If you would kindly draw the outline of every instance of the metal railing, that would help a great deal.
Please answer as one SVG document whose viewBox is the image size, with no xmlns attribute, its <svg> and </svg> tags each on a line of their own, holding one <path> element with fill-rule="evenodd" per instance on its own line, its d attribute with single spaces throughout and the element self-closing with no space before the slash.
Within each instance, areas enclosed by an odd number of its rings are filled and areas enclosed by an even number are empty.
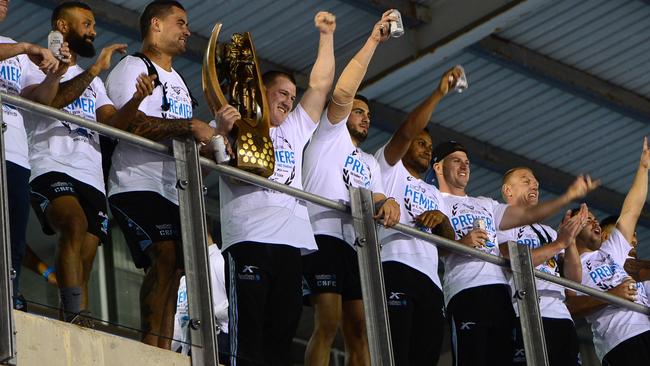
<svg viewBox="0 0 650 366">
<path fill-rule="evenodd" d="M 192 351 L 192 365 L 215 365 L 217 361 L 217 346 L 210 292 L 210 282 L 204 220 L 205 216 L 204 190 L 200 168 L 206 167 L 220 174 L 268 189 L 273 190 L 335 210 L 352 214 L 358 239 L 358 251 L 370 349 L 373 365 L 393 365 L 390 337 L 379 250 L 369 191 L 364 189 L 351 190 L 351 207 L 322 197 L 257 176 L 227 165 L 219 165 L 208 159 L 200 157 L 194 139 L 175 140 L 172 148 L 159 143 L 46 106 L 12 95 L 0 93 L 0 103 L 4 103 L 48 117 L 64 120 L 113 138 L 173 157 L 176 161 L 184 258 L 189 304 Z M 527 319 L 521 319 L 529 365 L 547 365 L 547 361 L 535 285 L 533 276 L 600 299 L 617 306 L 650 315 L 650 308 L 635 303 L 563 278 L 554 276 L 535 270 L 532 265 L 529 248 L 518 246 L 514 242 L 508 245 L 518 253 L 511 253 L 510 260 L 485 253 L 439 236 L 428 234 L 410 226 L 397 224 L 395 230 L 457 253 L 464 254 L 500 266 L 510 268 L 515 279 L 518 304 L 521 313 L 528 314 Z M 11 365 L 15 360 L 15 347 L 10 272 L 10 250 L 6 202 L 6 176 L 3 141 L 0 137 L 0 185 L 0 203 L 3 215 L 0 225 L 0 279 L 0 362 Z M 189 245 L 198 242 L 204 245 Z"/>
</svg>

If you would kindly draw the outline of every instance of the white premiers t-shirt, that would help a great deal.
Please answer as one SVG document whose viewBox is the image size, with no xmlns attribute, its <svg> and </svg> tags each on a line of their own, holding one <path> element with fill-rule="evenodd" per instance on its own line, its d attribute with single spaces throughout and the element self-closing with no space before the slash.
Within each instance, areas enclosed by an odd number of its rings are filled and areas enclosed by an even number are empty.
<svg viewBox="0 0 650 366">
<path fill-rule="evenodd" d="M 102 168 L 102 160 L 98 133 L 65 121 L 60 121 L 34 115 L 33 126 L 29 132 L 31 180 L 43 174 L 54 171 L 65 173 L 73 178 L 92 186 L 101 192 L 105 193 Z M 96 112 L 101 106 L 113 104 L 106 94 L 104 83 L 96 76 L 83 92 L 80 97 L 62 109 L 68 113 L 92 121 L 96 121 Z M 31 67 L 36 71 L 29 73 L 30 77 L 26 77 L 24 81 L 24 87 L 40 83 L 44 80 L 45 76 L 35 65 Z M 60 82 L 67 81 L 82 73 L 84 69 L 77 65 L 69 67 Z"/>
<path fill-rule="evenodd" d="M 220 178 L 220 198 L 223 250 L 234 244 L 246 241 L 274 244 L 282 244 L 300 248 L 303 255 L 317 249 L 310 223 L 305 202 L 285 194 L 232 180 L 228 178 Z M 270 128 L 270 134 L 275 151 L 275 163 L 274 174 L 268 179 L 302 190 L 302 171 L 303 151 L 316 126 L 299 103 L 280 126 Z"/>
<path fill-rule="evenodd" d="M 354 146 L 346 125 L 347 118 L 337 124 L 332 124 L 327 117 L 327 109 L 321 116 L 321 121 L 305 151 L 304 176 L 305 190 L 323 197 L 343 203 L 350 203 L 349 186 L 366 188 L 377 193 L 384 193 L 379 165 L 373 156 L 364 152 L 359 148 Z M 309 215 L 315 235 L 329 235 L 345 241 L 353 247 L 356 237 L 351 216 L 339 211 L 308 203 Z"/>
<path fill-rule="evenodd" d="M 7 125 L 7 129 L 4 133 L 5 152 L 6 160 L 29 169 L 27 137 L 22 115 L 19 109 L 7 104 L 2 104 L 3 120 Z M 0 91 L 14 95 L 20 95 L 27 73 L 32 72 L 31 62 L 25 54 L 21 54 L 16 56 L 0 61 Z M 0 36 L 0 43 L 17 43 L 9 38 Z"/>
<path fill-rule="evenodd" d="M 126 192 L 137 191 L 152 191 L 160 194 L 171 202 L 178 204 L 178 199 L 176 187 L 176 169 L 174 159 L 169 156 L 155 153 L 145 149 L 123 142 L 119 142 L 112 157 L 112 166 L 108 182 L 109 195 Z M 174 69 L 170 73 L 154 63 L 160 82 L 166 86 L 166 97 L 170 106 L 167 111 L 162 111 L 163 88 L 159 86 L 155 88 L 152 94 L 144 99 L 138 109 L 149 116 L 168 119 L 192 119 L 192 106 L 190 94 L 180 75 Z M 146 65 L 139 57 L 127 56 L 115 66 L 109 75 L 106 84 L 109 95 L 115 103 L 116 107 L 120 108 L 130 100 L 136 90 L 136 81 L 138 76 L 143 73 L 147 73 Z M 171 140 L 161 142 L 170 145 Z"/>
<path fill-rule="evenodd" d="M 426 211 L 435 210 L 445 211 L 442 195 L 437 188 L 410 174 L 403 164 L 401 160 L 392 166 L 386 161 L 384 153 L 385 146 L 374 153 L 381 170 L 382 180 L 387 196 L 395 198 L 400 205 L 400 223 L 411 226 L 417 226 L 415 218 Z M 382 245 L 381 256 L 382 262 L 391 261 L 400 262 L 425 274 L 442 290 L 442 286 L 438 273 L 438 251 L 435 245 L 399 232 L 394 230 L 381 227 L 379 231 L 379 238 Z M 418 227 L 424 232 L 431 233 L 431 229 L 424 227 Z"/>
<path fill-rule="evenodd" d="M 617 286 L 630 276 L 624 271 L 623 266 L 630 250 L 631 246 L 618 229 L 614 229 L 607 240 L 603 242 L 599 250 L 581 254 L 582 270 L 582 284 L 587 286 L 605 291 L 609 290 Z M 609 305 L 585 317 L 591 325 L 596 353 L 601 360 L 609 351 L 622 342 L 639 334 L 650 330 L 650 318 L 646 315 L 612 305 Z M 636 303 L 646 306 L 650 305 L 644 286 L 637 286 L 637 296 Z"/>
<path fill-rule="evenodd" d="M 223 256 L 217 245 L 213 244 L 208 247 L 213 308 L 216 324 L 221 332 L 228 333 L 228 296 L 226 291 L 224 270 L 225 265 Z M 180 349 L 181 354 L 188 354 L 190 349 L 189 324 L 190 319 L 188 298 L 186 284 L 186 277 L 182 276 L 180 282 L 177 299 L 177 306 L 174 321 L 174 327 L 173 338 L 171 348 L 174 352 Z"/>
<path fill-rule="evenodd" d="M 445 202 L 446 214 L 450 220 L 456 234 L 457 241 L 472 229 L 474 220 L 479 218 L 484 220 L 489 237 L 485 246 L 478 248 L 486 253 L 498 256 L 500 255 L 496 234 L 497 229 L 508 205 L 499 203 L 491 198 L 483 197 L 456 196 L 448 193 L 441 193 Z M 501 284 L 509 284 L 503 268 L 494 264 L 466 255 L 451 253 L 443 257 L 445 268 L 443 291 L 447 305 L 454 295 L 463 290 L 484 285 Z"/>
<path fill-rule="evenodd" d="M 546 318 L 567 319 L 572 319 L 570 314 L 564 302 L 565 298 L 564 288 L 556 284 L 544 280 L 536 279 L 536 285 L 538 293 L 541 316 Z M 541 247 L 541 242 L 538 235 L 533 229 L 537 230 L 547 242 L 545 245 L 557 240 L 557 232 L 548 226 L 541 224 L 534 224 L 519 227 L 497 232 L 497 239 L 499 243 L 504 243 L 508 241 L 514 241 L 519 244 L 529 246 L 532 250 Z M 545 273 L 560 277 L 558 262 L 558 254 L 536 267 L 536 269 Z M 518 308 L 513 301 L 515 311 L 518 316 Z M 511 286 L 515 287 L 511 280 Z"/>
</svg>

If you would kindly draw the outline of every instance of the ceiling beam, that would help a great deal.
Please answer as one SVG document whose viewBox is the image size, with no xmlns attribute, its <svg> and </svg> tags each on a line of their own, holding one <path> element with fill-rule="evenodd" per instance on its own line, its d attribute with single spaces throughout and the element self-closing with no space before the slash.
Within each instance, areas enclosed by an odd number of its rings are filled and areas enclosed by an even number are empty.
<svg viewBox="0 0 650 366">
<path fill-rule="evenodd" d="M 646 121 L 650 115 L 650 99 L 636 93 L 544 55 L 500 37 L 493 35 L 487 37 L 470 49 L 474 52 L 483 56 L 487 55 L 496 59 L 506 66 L 526 73 L 544 82 L 553 84 L 572 93 L 576 93 L 591 99 L 596 103 L 618 111 L 631 117 Z"/>
<path fill-rule="evenodd" d="M 501 174 L 516 166 L 526 166 L 532 169 L 544 188 L 550 192 L 560 195 L 576 180 L 575 176 L 522 156 L 458 132 L 438 124 L 433 121 L 428 126 L 430 132 L 434 139 L 434 144 L 445 140 L 454 140 L 464 145 L 472 162 Z M 601 186 L 587 196 L 584 200 L 588 205 L 612 214 L 620 213 L 625 196 L 618 192 Z M 406 113 L 383 104 L 370 101 L 370 109 L 374 117 L 373 126 L 388 132 L 393 133 L 402 121 L 406 120 Z M 650 228 L 650 209 L 644 208 L 639 219 L 639 223 Z"/>
<path fill-rule="evenodd" d="M 415 30 L 408 30 L 404 36 L 398 39 L 392 39 L 379 47 L 368 71 L 366 81 L 362 84 L 363 93 L 371 96 L 381 94 L 391 83 L 402 79 L 404 71 L 408 68 L 420 68 L 441 62 L 496 31 L 501 29 L 550 3 L 551 0 L 446 0 L 437 2 L 431 9 L 432 15 L 431 22 Z"/>
</svg>

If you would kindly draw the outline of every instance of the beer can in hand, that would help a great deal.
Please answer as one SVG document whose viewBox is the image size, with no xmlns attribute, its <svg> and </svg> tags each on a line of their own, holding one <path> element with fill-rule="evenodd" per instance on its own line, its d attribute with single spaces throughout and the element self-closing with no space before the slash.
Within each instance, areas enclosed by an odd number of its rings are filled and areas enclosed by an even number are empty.
<svg viewBox="0 0 650 366">
<path fill-rule="evenodd" d="M 486 224 L 484 219 L 480 218 L 475 218 L 472 225 L 473 227 L 473 229 L 477 229 L 486 230 Z"/>
<path fill-rule="evenodd" d="M 393 21 L 390 21 L 390 36 L 394 38 L 402 37 L 401 36 L 405 33 L 402 19 L 401 14 L 398 10 L 394 9 L 393 8 L 391 15 L 392 15 L 396 16 L 397 20 Z"/>
<path fill-rule="evenodd" d="M 460 65 L 458 65 L 454 67 L 460 69 L 461 73 L 461 74 L 457 79 L 452 76 L 449 77 L 449 82 L 453 88 L 456 92 L 461 93 L 467 89 L 468 87 L 468 83 L 464 68 Z"/>
<path fill-rule="evenodd" d="M 216 135 L 211 138 L 210 143 L 215 155 L 215 159 L 217 163 L 226 163 L 231 159 L 227 152 L 225 142 L 223 136 L 219 135 Z"/>
<path fill-rule="evenodd" d="M 52 30 L 48 35 L 48 49 L 52 52 L 54 56 L 60 60 L 64 60 L 60 52 L 60 49 L 64 41 L 63 35 L 60 31 Z"/>
</svg>

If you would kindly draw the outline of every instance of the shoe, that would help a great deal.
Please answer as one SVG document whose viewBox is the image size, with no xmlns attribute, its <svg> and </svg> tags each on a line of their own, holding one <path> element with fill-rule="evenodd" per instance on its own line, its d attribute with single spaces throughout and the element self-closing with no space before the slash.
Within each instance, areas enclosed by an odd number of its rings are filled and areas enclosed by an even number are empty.
<svg viewBox="0 0 650 366">
<path fill-rule="evenodd" d="M 26 312 L 27 310 L 27 302 L 24 297 L 20 292 L 13 297 L 14 305 L 14 309 L 17 310 Z"/>
<path fill-rule="evenodd" d="M 91 312 L 87 310 L 82 310 L 73 317 L 70 321 L 71 324 L 73 324 L 81 326 L 86 328 L 93 329 L 95 328 L 95 322 Z"/>
</svg>

